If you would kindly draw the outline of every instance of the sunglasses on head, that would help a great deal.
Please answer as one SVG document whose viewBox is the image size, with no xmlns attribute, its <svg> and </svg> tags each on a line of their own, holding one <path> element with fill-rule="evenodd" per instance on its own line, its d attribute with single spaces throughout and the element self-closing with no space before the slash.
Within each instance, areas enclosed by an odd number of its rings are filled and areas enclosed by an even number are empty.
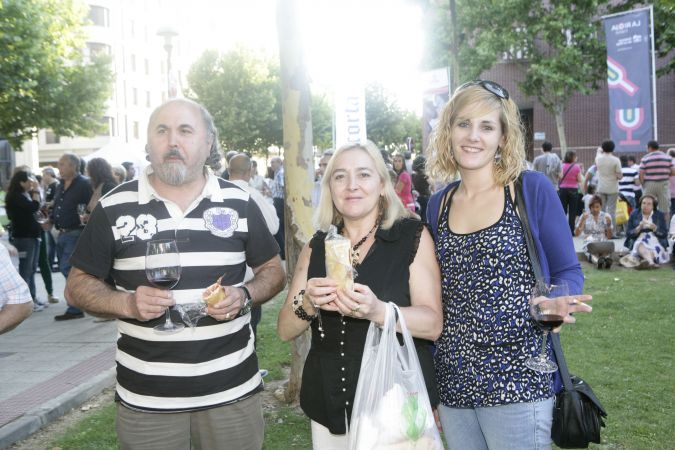
<svg viewBox="0 0 675 450">
<path fill-rule="evenodd" d="M 480 86 L 500 98 L 505 100 L 509 100 L 509 94 L 507 90 L 498 84 L 494 82 L 486 80 L 475 80 L 464 83 L 456 91 L 458 92 L 470 86 Z"/>
</svg>

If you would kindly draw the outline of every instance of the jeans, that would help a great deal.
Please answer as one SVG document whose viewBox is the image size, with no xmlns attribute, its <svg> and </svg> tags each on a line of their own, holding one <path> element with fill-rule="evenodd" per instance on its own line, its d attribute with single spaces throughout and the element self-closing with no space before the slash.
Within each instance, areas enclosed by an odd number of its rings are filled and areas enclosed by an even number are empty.
<svg viewBox="0 0 675 450">
<path fill-rule="evenodd" d="M 45 285 L 45 289 L 50 297 L 53 293 L 53 282 L 52 278 L 51 265 L 48 260 L 48 255 L 49 251 L 48 246 L 48 235 L 52 235 L 48 232 L 43 230 L 39 250 L 39 264 L 41 276 Z"/>
<path fill-rule="evenodd" d="M 578 188 L 560 188 L 559 192 L 559 196 L 561 201 L 564 212 L 568 214 L 568 223 L 573 236 L 574 234 L 575 222 L 577 213 L 579 208 L 578 203 L 579 199 L 578 192 Z"/>
<path fill-rule="evenodd" d="M 440 404 L 438 409 L 446 442 L 451 450 L 482 450 L 495 449 L 504 450 L 551 449 L 551 435 L 552 417 L 554 402 L 554 396 L 543 401 L 474 408 L 451 408 Z"/>
<path fill-rule="evenodd" d="M 64 232 L 59 235 L 56 248 L 59 262 L 59 268 L 65 279 L 67 279 L 71 269 L 70 258 L 75 249 L 78 240 L 82 230 L 71 230 L 73 231 Z M 74 314 L 78 314 L 83 312 L 79 309 L 69 304 L 65 313 Z"/>
<path fill-rule="evenodd" d="M 35 274 L 37 270 L 40 246 L 40 238 L 14 238 L 10 241 L 17 249 L 19 253 L 19 271 L 21 278 L 27 283 L 33 301 L 37 301 L 36 300 Z"/>
</svg>

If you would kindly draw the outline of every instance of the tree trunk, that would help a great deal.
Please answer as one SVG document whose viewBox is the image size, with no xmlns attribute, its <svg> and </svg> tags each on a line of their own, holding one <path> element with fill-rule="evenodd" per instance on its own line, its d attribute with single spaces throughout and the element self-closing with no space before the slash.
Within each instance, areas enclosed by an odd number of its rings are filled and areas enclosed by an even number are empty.
<svg viewBox="0 0 675 450">
<path fill-rule="evenodd" d="M 554 108 L 554 113 L 557 131 L 559 139 L 561 151 L 561 159 L 564 159 L 565 155 L 567 151 L 567 145 L 565 132 L 564 115 L 565 106 L 556 105 Z"/>
<path fill-rule="evenodd" d="M 309 81 L 302 57 L 302 48 L 296 20 L 296 0 L 279 0 L 277 6 L 277 24 L 279 37 L 281 77 L 285 184 L 285 233 L 287 273 L 289 279 L 293 275 L 298 256 L 302 248 L 313 235 L 311 197 L 314 180 L 314 170 Z M 285 394 L 286 401 L 298 402 L 302 371 L 312 335 L 307 331 L 294 340 L 290 377 Z"/>
</svg>

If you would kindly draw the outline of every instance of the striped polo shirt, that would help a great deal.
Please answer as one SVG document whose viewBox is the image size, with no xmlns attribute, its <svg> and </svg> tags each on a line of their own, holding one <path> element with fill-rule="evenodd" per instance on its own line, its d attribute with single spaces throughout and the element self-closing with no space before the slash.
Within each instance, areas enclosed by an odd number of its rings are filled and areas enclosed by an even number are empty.
<svg viewBox="0 0 675 450">
<path fill-rule="evenodd" d="M 671 167 L 675 166 L 675 163 L 670 156 L 660 151 L 653 151 L 642 157 L 640 164 L 640 171 L 644 171 L 644 181 L 668 181 L 670 176 Z"/>
<path fill-rule="evenodd" d="M 619 192 L 627 197 L 635 197 L 635 190 L 639 186 L 635 184 L 638 179 L 638 169 L 631 167 L 622 167 L 622 177 L 619 181 Z"/>
<path fill-rule="evenodd" d="M 184 212 L 174 203 L 159 196 L 147 179 L 153 169 L 149 168 L 138 179 L 118 186 L 102 198 L 93 212 L 71 259 L 72 265 L 111 284 L 117 290 L 132 292 L 140 285 L 149 285 L 145 272 L 145 254 L 147 242 L 152 239 L 176 238 L 182 269 L 180 280 L 173 290 L 173 298 L 180 304 L 198 302 L 204 289 L 222 277 L 222 285 L 237 285 L 243 282 L 247 264 L 256 267 L 274 257 L 280 249 L 268 230 L 260 210 L 246 191 L 209 173 L 208 180 L 200 195 Z M 129 319 L 118 319 L 117 364 L 117 397 L 125 406 L 142 411 L 167 412 L 190 411 L 211 408 L 244 399 L 262 390 L 249 314 L 226 322 L 219 322 L 209 316 L 202 318 L 195 329 L 187 328 L 175 334 L 158 334 L 151 329 L 164 321 L 164 316 L 145 322 Z M 176 312 L 172 311 L 172 320 L 180 320 Z"/>
</svg>

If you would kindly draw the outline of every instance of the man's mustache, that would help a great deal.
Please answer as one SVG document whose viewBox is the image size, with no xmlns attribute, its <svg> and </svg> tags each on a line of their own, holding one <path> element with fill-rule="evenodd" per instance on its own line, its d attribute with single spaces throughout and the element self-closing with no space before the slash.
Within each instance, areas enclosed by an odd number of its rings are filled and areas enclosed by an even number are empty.
<svg viewBox="0 0 675 450">
<path fill-rule="evenodd" d="M 181 161 L 184 161 L 183 157 L 177 149 L 171 149 L 164 157 L 165 160 L 169 158 L 178 159 Z"/>
</svg>

